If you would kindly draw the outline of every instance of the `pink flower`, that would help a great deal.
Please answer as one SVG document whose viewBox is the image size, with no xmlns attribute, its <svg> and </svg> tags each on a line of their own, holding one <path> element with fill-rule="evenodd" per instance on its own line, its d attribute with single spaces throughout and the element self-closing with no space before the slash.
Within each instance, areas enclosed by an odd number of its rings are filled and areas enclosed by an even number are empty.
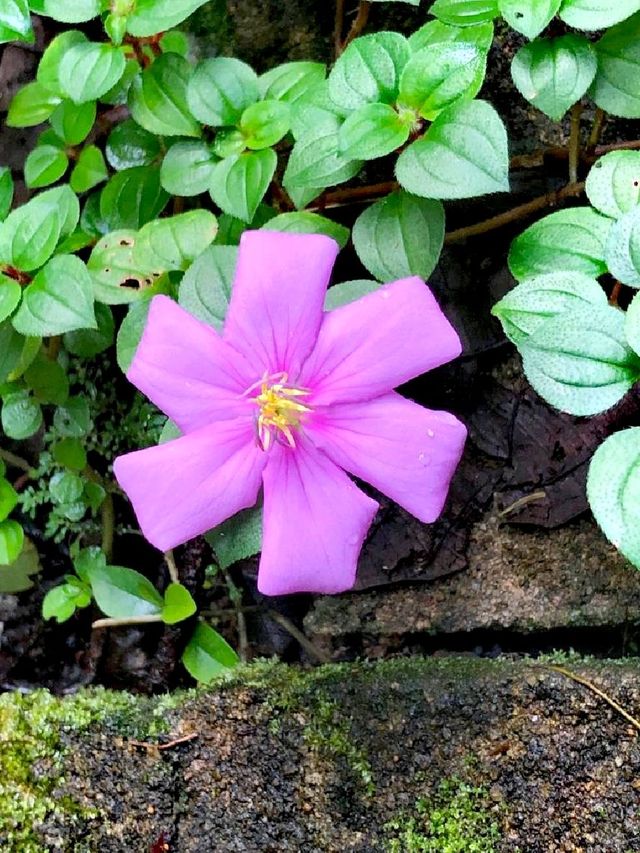
<svg viewBox="0 0 640 853">
<path fill-rule="evenodd" d="M 218 525 L 240 510 L 255 505 L 261 485 L 264 489 L 263 541 L 258 580 L 259 591 L 270 596 L 301 591 L 336 593 L 352 587 L 360 548 L 379 505 L 353 483 L 345 471 L 373 485 L 425 523 L 439 517 L 467 435 L 464 426 L 449 413 L 425 409 L 393 392 L 393 388 L 458 356 L 461 350 L 459 339 L 422 280 L 414 277 L 388 284 L 352 303 L 324 314 L 323 303 L 338 247 L 329 237 L 259 231 L 243 234 L 231 300 L 222 336 L 162 295 L 153 298 L 146 327 L 128 374 L 129 379 L 178 425 L 183 435 L 171 442 L 118 457 L 114 466 L 117 479 L 132 501 L 144 536 L 159 549 L 167 550 Z"/>
</svg>

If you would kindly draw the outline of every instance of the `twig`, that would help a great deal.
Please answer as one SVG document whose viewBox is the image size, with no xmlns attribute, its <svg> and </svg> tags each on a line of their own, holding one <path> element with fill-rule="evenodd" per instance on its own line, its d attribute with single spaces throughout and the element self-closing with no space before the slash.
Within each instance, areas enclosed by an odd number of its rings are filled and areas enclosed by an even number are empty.
<svg viewBox="0 0 640 853">
<path fill-rule="evenodd" d="M 193 732 L 164 743 L 157 743 L 134 740 L 125 741 L 127 745 L 139 747 L 147 749 L 151 751 L 160 751 L 170 749 L 187 742 L 189 742 L 199 737 L 199 733 Z"/>
<path fill-rule="evenodd" d="M 611 292 L 610 296 L 608 301 L 611 306 L 617 307 L 619 297 L 622 291 L 623 286 L 620 282 L 616 280 Z"/>
<path fill-rule="evenodd" d="M 313 205 L 308 206 L 305 210 L 312 211 L 323 210 L 329 208 L 339 207 L 350 203 L 364 202 L 385 195 L 398 189 L 400 185 L 395 181 L 387 181 L 379 183 L 356 187 L 348 188 L 322 193 Z"/>
<path fill-rule="evenodd" d="M 498 513 L 499 517 L 504 517 L 520 509 L 524 506 L 530 503 L 545 499 L 546 497 L 546 491 L 540 490 L 527 495 L 525 495 L 514 502 L 502 510 Z"/>
<path fill-rule="evenodd" d="M 101 547 L 108 561 L 111 559 L 113 551 L 113 545 L 115 530 L 115 514 L 113 500 L 112 496 L 103 478 L 93 469 L 88 465 L 84 471 L 85 477 L 100 486 L 105 491 L 105 496 L 100 507 L 101 513 Z"/>
<path fill-rule="evenodd" d="M 368 0 L 360 0 L 357 14 L 345 39 L 342 44 L 340 52 L 344 51 L 349 44 L 360 34 L 366 25 L 368 20 L 371 4 Z"/>
<path fill-rule="evenodd" d="M 238 654 L 241 661 L 245 663 L 247 659 L 248 643 L 247 628 L 244 610 L 242 607 L 242 592 L 236 585 L 225 567 L 222 571 L 229 591 L 229 596 L 235 610 L 238 634 Z"/>
<path fill-rule="evenodd" d="M 172 550 L 168 550 L 164 555 L 167 566 L 169 573 L 170 578 L 172 583 L 179 584 L 180 580 L 178 569 L 176 564 L 174 555 Z"/>
<path fill-rule="evenodd" d="M 334 53 L 336 58 L 339 56 L 342 50 L 342 37 L 344 22 L 345 0 L 336 0 L 334 32 Z"/>
<path fill-rule="evenodd" d="M 580 154 L 580 127 L 582 111 L 582 107 L 580 102 L 573 105 L 571 112 L 571 120 L 569 146 L 569 183 L 576 183 L 578 176 L 578 169 Z"/>
<path fill-rule="evenodd" d="M 569 198 L 581 195 L 584 190 L 584 183 L 580 182 L 567 185 L 560 190 L 552 191 L 531 201 L 511 209 L 503 213 L 477 223 L 449 232 L 445 237 L 445 243 L 449 244 L 463 240 L 473 236 L 486 233 L 527 217 L 534 213 L 547 207 L 552 207 Z"/>
<path fill-rule="evenodd" d="M 330 659 L 323 651 L 319 649 L 307 638 L 305 634 L 301 631 L 285 616 L 274 610 L 270 609 L 268 612 L 268 616 L 288 632 L 300 645 L 306 652 L 317 660 L 322 663 L 328 663 Z"/>
<path fill-rule="evenodd" d="M 587 151 L 590 152 L 595 149 L 599 141 L 605 121 L 605 113 L 600 107 L 596 108 L 592 125 L 587 145 Z"/>
<path fill-rule="evenodd" d="M 136 625 L 143 625 L 162 622 L 162 616 L 159 614 L 144 615 L 131 617 L 117 618 L 104 618 L 96 620 L 92 624 L 92 629 L 116 627 Z"/>
<path fill-rule="evenodd" d="M 9 465 L 15 468 L 18 468 L 29 474 L 33 470 L 33 466 L 29 464 L 26 460 L 10 451 L 0 448 L 0 459 L 7 463 Z"/>
<path fill-rule="evenodd" d="M 552 665 L 548 665 L 548 668 L 586 687 L 602 699 L 627 720 L 636 730 L 640 731 L 640 721 L 634 717 L 622 707 L 619 703 L 590 681 L 583 677 L 575 674 L 561 666 Z"/>
</svg>

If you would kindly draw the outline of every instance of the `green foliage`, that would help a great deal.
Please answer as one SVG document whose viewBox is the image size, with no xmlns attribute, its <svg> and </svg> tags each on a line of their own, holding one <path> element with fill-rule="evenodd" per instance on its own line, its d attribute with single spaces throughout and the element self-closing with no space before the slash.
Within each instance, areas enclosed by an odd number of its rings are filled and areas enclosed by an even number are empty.
<svg viewBox="0 0 640 853">
<path fill-rule="evenodd" d="M 221 331 L 229 303 L 238 250 L 235 246 L 213 245 L 206 249 L 189 268 L 182 280 L 179 293 L 179 304 L 195 316 Z"/>
<path fill-rule="evenodd" d="M 339 58 L 329 74 L 329 95 L 338 108 L 346 112 L 358 109 L 368 103 L 393 103 L 398 97 L 401 74 L 410 57 L 410 50 L 407 40 L 398 33 L 382 32 L 354 40 Z"/>
<path fill-rule="evenodd" d="M 233 58 L 220 57 L 203 61 L 197 66 L 189 80 L 187 95 L 189 108 L 193 116 L 203 123 L 215 127 L 236 125 L 240 120 L 246 108 L 255 103 L 259 97 L 258 78 L 254 71 L 245 63 Z"/>
<path fill-rule="evenodd" d="M 226 673 L 237 665 L 238 658 L 235 652 L 218 633 L 201 621 L 197 626 L 182 656 L 182 662 L 191 676 L 199 682 L 206 684 Z"/>
<path fill-rule="evenodd" d="M 640 118 L 640 96 L 638 87 L 640 83 L 640 13 L 632 18 L 608 30 L 595 45 L 598 61 L 598 69 L 590 93 L 596 104 L 602 109 L 612 114 L 629 118 Z M 613 7 L 606 2 L 607 9 L 618 8 L 618 3 Z M 634 2 L 635 11 L 640 3 Z"/>
<path fill-rule="evenodd" d="M 523 34 L 529 39 L 533 39 L 541 33 L 554 17 L 562 4 L 562 0 L 498 0 L 498 9 L 503 18 L 517 31 Z"/>
<path fill-rule="evenodd" d="M 254 507 L 240 512 L 208 533 L 206 537 L 214 551 L 219 565 L 224 569 L 241 560 L 252 556 L 260 551 L 262 540 L 262 507 Z"/>
</svg>

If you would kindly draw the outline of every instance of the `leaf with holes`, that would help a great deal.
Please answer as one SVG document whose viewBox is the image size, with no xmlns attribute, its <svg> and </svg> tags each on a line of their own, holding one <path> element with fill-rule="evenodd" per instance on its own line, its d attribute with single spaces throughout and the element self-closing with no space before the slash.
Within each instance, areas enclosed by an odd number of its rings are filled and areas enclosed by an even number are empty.
<svg viewBox="0 0 640 853">
<path fill-rule="evenodd" d="M 226 158 L 215 166 L 209 190 L 212 200 L 225 212 L 246 222 L 251 222 L 259 205 L 267 190 L 275 173 L 278 157 L 272 149 L 267 148 L 259 151 L 252 151 Z"/>
<path fill-rule="evenodd" d="M 87 263 L 87 267 L 92 280 L 93 292 L 96 300 L 109 305 L 127 304 L 152 294 L 161 274 L 161 269 L 154 272 L 141 272 L 133 260 L 133 249 L 138 236 L 137 231 L 122 229 L 110 233 L 98 241 Z"/>
<path fill-rule="evenodd" d="M 206 249 L 189 268 L 181 281 L 179 293 L 179 304 L 197 318 L 211 325 L 219 331 L 222 330 L 230 298 L 237 259 L 238 250 L 236 246 L 213 245 Z"/>
<path fill-rule="evenodd" d="M 640 151 L 612 151 L 599 159 L 590 170 L 587 176 L 585 189 L 588 199 L 596 209 L 607 216 L 617 219 L 629 212 L 640 203 Z"/>
<path fill-rule="evenodd" d="M 407 39 L 395 32 L 380 32 L 358 38 L 352 41 L 336 62 L 328 77 L 328 89 L 331 100 L 343 110 L 352 111 L 368 103 L 394 103 L 397 98 L 401 74 L 411 54 Z"/>
<path fill-rule="evenodd" d="M 511 27 L 524 35 L 529 39 L 533 39 L 540 34 L 556 15 L 563 0 L 498 0 L 499 12 Z"/>
<path fill-rule="evenodd" d="M 259 96 L 258 77 L 251 67 L 238 59 L 225 57 L 219 57 L 205 60 L 198 65 L 189 80 L 187 91 L 187 101 L 192 114 L 204 124 L 215 127 L 236 125 L 245 109 L 258 100 Z"/>
<path fill-rule="evenodd" d="M 133 119 L 145 129 L 156 135 L 198 137 L 201 133 L 200 125 L 193 117 L 187 104 L 187 86 L 191 73 L 190 64 L 182 57 L 172 52 L 161 55 L 133 81 L 129 93 L 128 103 Z"/>
</svg>

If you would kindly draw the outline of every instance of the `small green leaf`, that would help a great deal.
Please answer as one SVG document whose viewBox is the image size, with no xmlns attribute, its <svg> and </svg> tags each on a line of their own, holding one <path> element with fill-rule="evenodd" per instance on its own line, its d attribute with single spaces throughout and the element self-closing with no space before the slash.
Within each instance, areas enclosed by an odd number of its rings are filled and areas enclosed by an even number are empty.
<svg viewBox="0 0 640 853">
<path fill-rule="evenodd" d="M 286 188 L 292 187 L 315 188 L 322 189 L 348 180 L 356 175 L 360 170 L 362 162 L 358 160 L 350 160 L 339 153 L 339 122 L 334 119 L 334 125 L 323 124 L 319 130 L 298 138 L 290 156 L 284 176 L 284 184 Z"/>
<path fill-rule="evenodd" d="M 640 568 L 640 427 L 635 427 L 618 432 L 608 437 L 596 451 L 590 465 L 587 482 L 587 496 L 594 516 L 606 536 L 620 552 L 636 566 Z"/>
<path fill-rule="evenodd" d="M 207 625 L 203 623 L 199 623 L 194 632 L 182 655 L 182 662 L 189 673 L 194 679 L 206 685 L 216 678 L 227 673 L 238 664 L 238 658 L 235 652 L 219 634 Z"/>
<path fill-rule="evenodd" d="M 88 575 L 94 598 L 99 608 L 109 617 L 118 619 L 161 614 L 163 605 L 162 597 L 150 581 L 138 572 L 128 568 L 117 566 L 98 566 L 90 567 Z"/>
<path fill-rule="evenodd" d="M 108 170 L 102 153 L 97 146 L 91 145 L 86 147 L 81 151 L 76 164 L 70 176 L 70 185 L 73 190 L 78 193 L 82 193 L 92 189 L 100 183 L 107 180 L 108 176 Z"/>
<path fill-rule="evenodd" d="M 33 543 L 27 537 L 22 537 L 22 546 L 21 550 L 10 564 L 0 565 L 0 593 L 7 594 L 14 594 L 25 591 L 33 587 L 34 583 L 32 576 L 40 572 L 41 567 L 37 551 Z M 15 553 L 17 542 L 21 539 L 20 535 L 13 526 L 16 522 L 8 521 L 4 523 L 10 526 L 3 535 L 0 531 L 0 541 L 4 542 L 5 547 L 4 556 Z"/>
<path fill-rule="evenodd" d="M 506 130 L 502 121 L 492 106 L 485 101 L 475 100 L 454 105 L 441 112 L 423 138 L 413 143 L 401 153 L 396 166 L 396 175 L 401 185 L 410 192 L 427 198 L 458 199 L 508 190 L 508 155 Z"/>
<path fill-rule="evenodd" d="M 607 216 L 617 219 L 629 212 L 640 203 L 640 151 L 612 151 L 599 159 L 590 170 L 587 176 L 585 189 L 588 199 L 596 209 Z"/>
<path fill-rule="evenodd" d="M 332 101 L 329 95 L 328 81 L 324 81 L 313 87 L 301 98 L 291 105 L 292 134 L 296 140 L 313 135 L 321 135 L 326 131 L 337 131 L 345 114 L 348 114 L 351 110 L 343 110 Z"/>
<path fill-rule="evenodd" d="M 72 354 L 85 358 L 92 358 L 108 349 L 113 343 L 115 335 L 115 326 L 112 312 L 108 305 L 98 303 L 94 306 L 97 325 L 97 329 L 81 329 L 66 333 L 63 339 L 65 349 Z"/>
<path fill-rule="evenodd" d="M 0 522 L 4 521 L 10 514 L 17 505 L 19 498 L 18 494 L 10 483 L 4 478 L 4 477 L 0 477 Z"/>
<path fill-rule="evenodd" d="M 11 315 L 18 305 L 21 299 L 22 293 L 22 288 L 16 281 L 12 279 L 0 274 L 0 324 Z"/>
<path fill-rule="evenodd" d="M 79 578 L 84 582 L 89 583 L 89 575 L 92 570 L 97 569 L 106 569 L 107 565 L 106 556 L 101 548 L 97 546 L 93 546 L 80 548 L 77 541 L 72 545 L 70 550 L 74 568 Z"/>
<path fill-rule="evenodd" d="M 214 241 L 218 228 L 216 217 L 207 210 L 194 210 L 189 212 L 151 222 L 144 226 L 138 234 L 133 247 L 132 259 L 134 266 L 144 272 L 152 271 L 184 270 Z"/>
<path fill-rule="evenodd" d="M 53 503 L 58 504 L 62 504 L 71 503 L 79 500 L 83 492 L 84 484 L 81 477 L 69 471 L 54 473 L 49 483 L 49 494 Z"/>
<path fill-rule="evenodd" d="M 510 270 L 516 279 L 520 280 L 534 275 L 562 270 L 581 272 L 590 276 L 599 276 L 606 271 L 605 246 L 612 222 L 586 206 L 554 212 L 537 221 L 516 238 L 511 245 L 508 261 Z"/>
<path fill-rule="evenodd" d="M 123 229 L 138 229 L 143 225 L 157 217 L 164 209 L 170 197 L 160 186 L 160 171 L 157 167 L 143 166 L 121 170 L 108 181 L 100 196 L 100 211 L 110 230 Z"/>
<path fill-rule="evenodd" d="M 324 310 L 329 311 L 355 301 L 363 296 L 376 291 L 380 288 L 380 282 L 372 280 L 353 280 L 334 285 L 329 288 L 325 299 Z"/>
<path fill-rule="evenodd" d="M 640 13 L 623 23 L 609 29 L 595 45 L 598 63 L 598 69 L 590 91 L 591 97 L 601 109 L 614 115 L 629 118 L 640 118 Z M 616 7 L 607 2 L 607 7 L 614 10 Z M 640 5 L 640 0 L 635 5 Z"/>
<path fill-rule="evenodd" d="M 90 590 L 83 589 L 80 584 L 76 583 L 64 583 L 48 591 L 42 602 L 42 616 L 46 620 L 55 618 L 58 623 L 62 623 L 68 620 L 75 612 L 77 608 L 87 606 L 90 602 Z"/>
<path fill-rule="evenodd" d="M 197 606 L 190 592 L 181 583 L 170 583 L 165 591 L 163 607 L 162 608 L 162 621 L 166 624 L 172 625 L 190 618 L 197 610 Z"/>
<path fill-rule="evenodd" d="M 442 204 L 436 200 L 419 198 L 403 191 L 396 191 L 367 208 L 357 219 L 353 229 L 353 241 L 357 254 L 367 270 L 382 281 L 386 282 L 414 275 L 418 275 L 425 279 L 431 274 L 438 260 L 444 239 L 445 218 Z"/>
<path fill-rule="evenodd" d="M 21 305 L 13 319 L 13 325 L 21 334 L 30 335 L 49 336 L 84 328 L 96 328 L 91 278 L 84 263 L 74 255 L 59 255 L 50 260 L 25 289 Z"/>
<path fill-rule="evenodd" d="M 7 167 L 0 166 L 0 222 L 5 220 L 12 206 L 14 190 L 14 185 L 11 170 Z"/>
<path fill-rule="evenodd" d="M 404 69 L 400 82 L 399 103 L 414 110 L 426 119 L 433 120 L 442 110 L 463 98 L 472 99 L 481 88 L 485 73 L 486 55 L 478 46 L 470 42 L 458 41 L 431 45 L 413 54 Z"/>
<path fill-rule="evenodd" d="M 640 207 L 635 207 L 612 224 L 605 247 L 605 258 L 609 272 L 623 283 L 636 288 L 640 287 Z"/>
<path fill-rule="evenodd" d="M 187 85 L 191 71 L 189 64 L 182 56 L 171 53 L 161 55 L 132 82 L 128 101 L 133 119 L 145 129 L 156 135 L 198 137 L 201 133 L 200 125 L 194 120 L 187 105 Z"/>
<path fill-rule="evenodd" d="M 28 127 L 40 124 L 49 118 L 61 101 L 60 97 L 52 93 L 38 82 L 32 82 L 21 88 L 12 99 L 7 116 L 6 123 L 9 127 Z"/>
<path fill-rule="evenodd" d="M 311 89 L 324 81 L 326 74 L 326 67 L 320 63 L 303 61 L 286 63 L 278 66 L 261 75 L 258 81 L 261 99 L 275 99 L 292 104 L 304 98 Z"/>
<path fill-rule="evenodd" d="M 123 373 L 127 372 L 131 363 L 145 327 L 150 305 L 150 299 L 131 304 L 118 332 L 116 342 L 116 355 L 118 364 Z"/>
<path fill-rule="evenodd" d="M 96 117 L 96 101 L 89 101 L 77 105 L 73 101 L 63 100 L 50 117 L 50 122 L 57 135 L 69 145 L 77 145 L 84 141 L 93 127 Z"/>
<path fill-rule="evenodd" d="M 215 552 L 218 563 L 223 568 L 227 568 L 238 561 L 254 555 L 260 551 L 262 540 L 262 507 L 258 506 L 240 512 L 207 533 L 205 537 Z"/>
<path fill-rule="evenodd" d="M 506 335 L 515 345 L 520 345 L 547 320 L 558 315 L 570 315 L 577 308 L 590 304 L 604 307 L 607 303 L 606 294 L 597 280 L 580 272 L 558 271 L 531 277 L 526 279 L 509 292 L 493 307 L 492 312 L 501 322 Z"/>
<path fill-rule="evenodd" d="M 329 75 L 328 82 L 330 99 L 340 108 L 347 111 L 352 111 L 368 103 L 394 103 L 398 95 L 400 77 L 404 68 L 410 57 L 411 52 L 406 38 L 396 32 L 380 32 L 355 39 L 339 57 Z"/>
<path fill-rule="evenodd" d="M 63 93 L 59 79 L 59 68 L 62 58 L 70 48 L 77 44 L 88 43 L 87 37 L 81 32 L 77 30 L 68 30 L 53 38 L 47 47 L 40 61 L 37 71 L 37 82 L 56 96 L 62 97 Z"/>
<path fill-rule="evenodd" d="M 171 29 L 184 21 L 196 10 L 205 4 L 208 0 L 136 0 L 133 12 L 127 16 L 127 31 L 132 35 L 139 37 L 150 36 Z"/>
<path fill-rule="evenodd" d="M 484 53 L 488 53 L 493 40 L 494 28 L 492 21 L 463 27 L 449 25 L 437 20 L 433 20 L 424 25 L 409 37 L 409 45 L 414 53 L 432 45 L 445 43 L 460 42 L 473 43 Z"/>
<path fill-rule="evenodd" d="M 593 81 L 597 68 L 597 60 L 592 46 L 584 36 L 576 34 L 568 34 L 558 38 L 550 39 L 537 39 L 519 49 L 512 62 L 511 69 L 514 85 L 526 99 L 555 121 L 560 120 L 567 110 L 583 96 Z"/>
<path fill-rule="evenodd" d="M 272 180 L 277 164 L 277 156 L 272 149 L 267 148 L 259 151 L 248 152 L 224 159 L 215 166 L 209 190 L 213 201 L 225 212 L 246 222 L 251 221 Z"/>
<path fill-rule="evenodd" d="M 404 144 L 409 136 L 411 125 L 411 115 L 408 122 L 392 107 L 386 104 L 366 104 L 351 114 L 340 128 L 338 137 L 340 154 L 351 160 L 369 160 L 388 155 Z"/>
<path fill-rule="evenodd" d="M 39 430 L 43 422 L 41 407 L 27 391 L 17 391 L 6 396 L 3 400 L 1 419 L 2 426 L 7 436 L 12 439 L 23 440 L 32 436 Z M 9 561 L 0 559 L 0 563 Z"/>
<path fill-rule="evenodd" d="M 27 157 L 24 168 L 25 182 L 30 189 L 41 188 L 56 182 L 63 176 L 67 169 L 69 160 L 65 152 L 56 147 L 48 145 L 41 145 L 32 150 Z"/>
<path fill-rule="evenodd" d="M 65 53 L 60 62 L 59 69 L 59 84 L 65 96 L 78 104 L 97 100 L 116 85 L 124 73 L 126 62 L 123 51 L 110 44 L 88 42 L 73 45 Z"/>
<path fill-rule="evenodd" d="M 191 49 L 191 39 L 189 33 L 178 30 L 171 30 L 163 33 L 159 41 L 161 50 L 165 53 L 176 53 L 188 59 Z"/>
<path fill-rule="evenodd" d="M 141 272 L 133 261 L 133 249 L 138 236 L 136 231 L 122 229 L 113 231 L 98 241 L 87 264 L 92 279 L 95 298 L 100 302 L 110 305 L 127 304 L 152 295 L 160 284 L 160 270 L 154 272 Z"/>
<path fill-rule="evenodd" d="M 240 129 L 244 137 L 246 148 L 258 150 L 272 146 L 281 140 L 290 129 L 290 109 L 287 104 L 276 100 L 264 100 L 259 102 L 252 104 L 245 109 L 240 119 Z"/>
<path fill-rule="evenodd" d="M 177 143 L 168 150 L 162 163 L 160 175 L 161 184 L 168 193 L 179 196 L 193 196 L 207 191 L 209 187 L 217 160 L 206 143 L 198 140 L 186 140 Z"/>
<path fill-rule="evenodd" d="M 640 294 L 636 294 L 628 308 L 625 317 L 625 333 L 627 341 L 635 352 L 640 356 Z"/>
<path fill-rule="evenodd" d="M 16 40 L 31 43 L 35 40 L 31 22 L 29 7 L 27 0 L 3 0 L 0 10 L 0 43 L 8 42 Z"/>
<path fill-rule="evenodd" d="M 246 144 L 244 135 L 240 130 L 233 128 L 221 128 L 216 134 L 212 148 L 213 154 L 218 158 L 222 159 L 243 153 L 246 149 Z"/>
<path fill-rule="evenodd" d="M 436 0 L 430 8 L 430 13 L 446 24 L 464 27 L 490 21 L 499 16 L 498 0 Z"/>
<path fill-rule="evenodd" d="M 158 159 L 161 151 L 160 140 L 152 133 L 146 130 L 131 119 L 127 119 L 112 130 L 108 137 L 105 152 L 107 161 L 116 171 L 120 171 L 139 166 L 148 166 Z"/>
<path fill-rule="evenodd" d="M 349 239 L 349 229 L 327 218 L 311 212 L 296 212 L 284 213 L 276 216 L 267 223 L 263 228 L 267 230 L 306 234 L 323 234 L 333 239 L 341 248 L 345 247 Z"/>
<path fill-rule="evenodd" d="M 25 338 L 16 331 L 9 320 L 0 324 L 0 383 L 17 380 L 36 356 L 40 348 L 41 338 Z"/>
<path fill-rule="evenodd" d="M 218 57 L 205 60 L 198 64 L 188 84 L 187 97 L 189 108 L 194 117 L 206 125 L 215 127 L 236 125 L 245 109 L 259 99 L 258 77 L 251 67 L 238 59 L 225 57 Z"/>
<path fill-rule="evenodd" d="M 524 35 L 529 39 L 533 39 L 541 33 L 557 13 L 563 0 L 498 0 L 499 12 L 511 27 Z"/>
<path fill-rule="evenodd" d="M 531 334 L 522 348 L 524 371 L 533 388 L 551 405 L 567 413 L 578 416 L 594 415 L 615 406 L 640 378 L 640 359 L 629 347 L 624 336 L 624 313 L 610 306 L 589 306 L 574 309 L 571 315 L 561 315 L 545 321 Z"/>
<path fill-rule="evenodd" d="M 597 30 L 606 28 L 625 20 L 640 9 L 640 0 L 600 0 L 563 0 L 559 14 L 560 18 L 570 26 L 583 30 Z"/>
<path fill-rule="evenodd" d="M 101 8 L 100 0 L 42 0 L 38 0 L 43 6 L 40 12 L 62 23 L 82 23 L 91 20 L 100 14 Z"/>
<path fill-rule="evenodd" d="M 54 414 L 54 430 L 62 437 L 81 438 L 87 435 L 92 428 L 92 423 L 88 403 L 85 397 L 79 396 L 75 396 L 68 399 L 64 405 L 57 408 Z"/>
<path fill-rule="evenodd" d="M 31 363 L 24 374 L 24 379 L 36 398 L 41 403 L 48 403 L 61 405 L 67 400 L 69 393 L 69 382 L 65 369 L 56 361 L 51 360 L 42 354 Z"/>
<path fill-rule="evenodd" d="M 57 442 L 52 447 L 52 454 L 56 463 L 64 467 L 77 472 L 81 471 L 87 466 L 87 457 L 86 452 L 82 443 L 78 438 L 64 438 Z"/>
<path fill-rule="evenodd" d="M 222 329 L 230 298 L 238 251 L 236 246 L 214 245 L 207 248 L 194 262 L 189 268 L 181 281 L 179 293 L 179 304 L 197 318 L 215 327 L 218 331 Z"/>
</svg>

